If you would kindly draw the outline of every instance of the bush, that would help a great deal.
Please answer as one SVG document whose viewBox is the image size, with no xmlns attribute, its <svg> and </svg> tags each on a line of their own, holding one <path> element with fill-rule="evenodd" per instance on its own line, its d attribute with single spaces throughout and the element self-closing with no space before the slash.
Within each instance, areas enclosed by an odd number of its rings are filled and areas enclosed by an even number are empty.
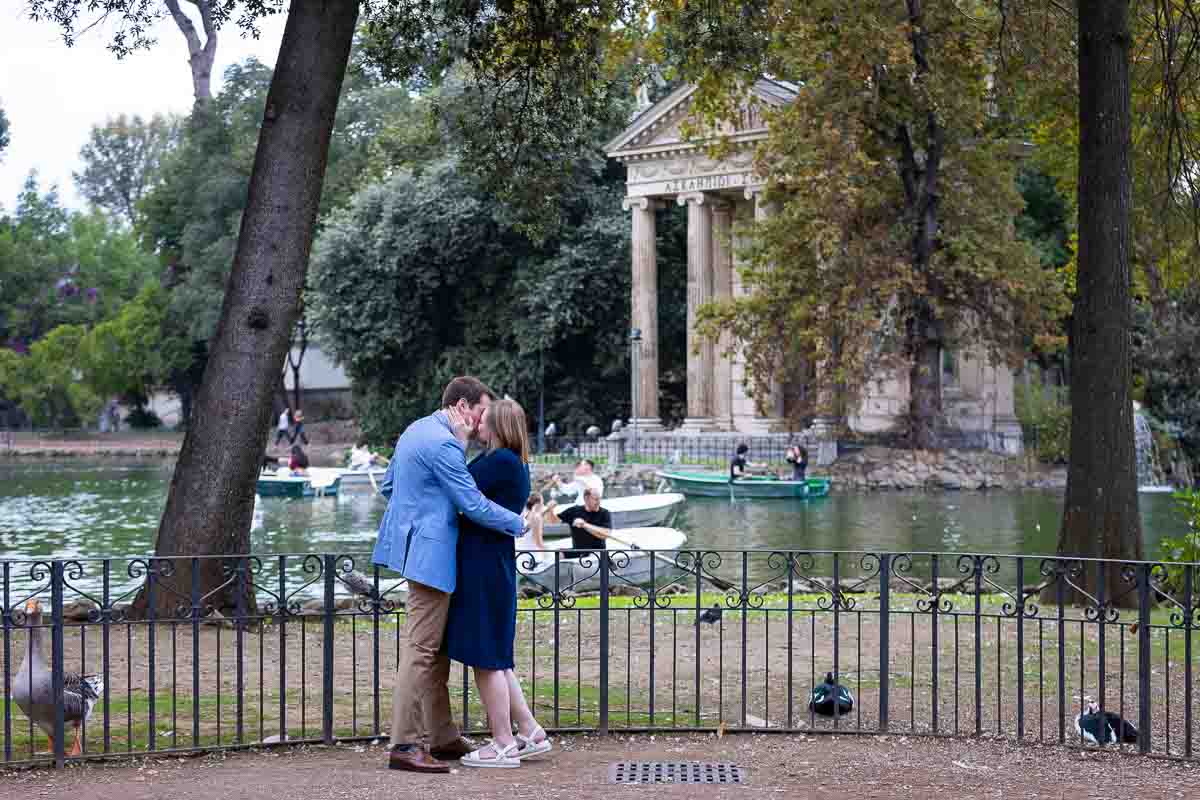
<svg viewBox="0 0 1200 800">
<path fill-rule="evenodd" d="M 1016 414 L 1021 424 L 1024 437 L 1027 441 L 1032 440 L 1037 458 L 1042 462 L 1055 464 L 1067 462 L 1069 454 L 1071 407 L 1067 401 L 1065 389 L 1061 387 L 1019 384 L 1015 386 L 1014 402 Z"/>
<path fill-rule="evenodd" d="M 1200 562 L 1200 492 L 1190 489 L 1175 492 L 1174 496 L 1187 522 L 1187 531 L 1180 537 L 1163 537 L 1159 544 L 1162 561 L 1167 562 L 1167 576 L 1164 587 L 1172 592 L 1180 594 L 1184 593 L 1186 572 L 1183 564 Z"/>
</svg>

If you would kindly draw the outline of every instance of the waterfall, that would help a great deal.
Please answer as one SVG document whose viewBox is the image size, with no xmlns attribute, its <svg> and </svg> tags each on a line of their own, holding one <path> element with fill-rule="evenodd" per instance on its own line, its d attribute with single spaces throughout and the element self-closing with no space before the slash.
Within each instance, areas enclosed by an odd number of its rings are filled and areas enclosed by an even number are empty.
<svg viewBox="0 0 1200 800">
<path fill-rule="evenodd" d="M 1156 446 L 1149 423 L 1142 411 L 1139 404 L 1135 401 L 1134 408 L 1136 467 L 1137 480 L 1139 491 L 1146 492 L 1172 491 L 1174 487 L 1161 485 L 1162 471 L 1157 462 Z"/>
</svg>

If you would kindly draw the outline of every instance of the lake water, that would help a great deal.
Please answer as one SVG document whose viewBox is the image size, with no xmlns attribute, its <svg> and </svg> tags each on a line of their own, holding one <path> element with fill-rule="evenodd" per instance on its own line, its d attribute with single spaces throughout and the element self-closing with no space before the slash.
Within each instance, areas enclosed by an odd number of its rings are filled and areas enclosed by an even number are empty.
<svg viewBox="0 0 1200 800">
<path fill-rule="evenodd" d="M 689 535 L 689 547 L 716 549 L 773 548 L 972 552 L 1041 554 L 1054 552 L 1063 499 L 1062 492 L 906 492 L 840 493 L 836 488 L 829 498 L 807 502 L 788 500 L 730 502 L 719 498 L 689 499 L 674 524 Z M 35 557 L 90 558 L 150 553 L 172 470 L 171 462 L 140 463 L 39 462 L 0 463 L 0 558 L 15 559 Z M 316 500 L 261 499 L 252 538 L 254 551 L 262 553 L 369 552 L 385 502 L 370 492 Z M 1141 494 L 1140 501 L 1148 558 L 1157 554 L 1157 541 L 1164 535 L 1178 535 L 1187 527 L 1169 494 Z"/>
</svg>

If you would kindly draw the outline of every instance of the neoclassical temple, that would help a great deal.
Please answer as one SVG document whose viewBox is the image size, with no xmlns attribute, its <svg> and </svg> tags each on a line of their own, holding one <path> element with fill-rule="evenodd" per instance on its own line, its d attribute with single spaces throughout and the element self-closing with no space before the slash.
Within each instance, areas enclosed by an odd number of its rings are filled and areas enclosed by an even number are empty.
<svg viewBox="0 0 1200 800">
<path fill-rule="evenodd" d="M 662 431 L 658 397 L 658 283 L 656 249 L 656 213 L 673 203 L 687 208 L 687 414 L 680 433 L 731 431 L 759 434 L 783 430 L 790 397 L 777 388 L 759 404 L 747 394 L 743 360 L 726 356 L 728 342 L 713 343 L 700 340 L 695 333 L 696 309 L 710 300 L 736 296 L 748 291 L 739 278 L 738 262 L 744 233 L 771 212 L 763 197 L 764 182 L 753 170 L 754 146 L 768 134 L 760 108 L 786 105 L 796 98 L 796 85 L 763 77 L 752 88 L 754 102 L 746 101 L 736 122 L 718 133 L 734 144 L 726 158 L 710 159 L 706 140 L 686 140 L 680 129 L 690 116 L 695 86 L 685 84 L 653 104 L 644 103 L 626 130 L 607 144 L 607 154 L 627 166 L 627 196 L 622 203 L 632 216 L 632 327 L 641 331 L 640 365 L 634 377 L 635 416 L 640 431 Z M 949 424 L 963 430 L 1020 434 L 1013 411 L 1013 373 L 1006 365 L 993 365 L 977 351 L 967 348 L 943 357 L 943 402 Z M 857 411 L 847 422 L 856 431 L 878 431 L 891 429 L 908 408 L 908 374 L 882 374 L 873 379 Z"/>
</svg>

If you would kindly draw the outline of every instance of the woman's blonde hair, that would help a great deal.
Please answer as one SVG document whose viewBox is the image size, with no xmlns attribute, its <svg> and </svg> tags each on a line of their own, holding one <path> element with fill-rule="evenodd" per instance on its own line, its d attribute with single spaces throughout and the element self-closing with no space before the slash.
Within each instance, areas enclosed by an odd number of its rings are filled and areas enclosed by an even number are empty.
<svg viewBox="0 0 1200 800">
<path fill-rule="evenodd" d="M 524 464 L 529 462 L 529 443 L 526 418 L 524 410 L 516 401 L 507 398 L 492 403 L 488 408 L 487 414 L 488 424 L 494 436 L 489 449 L 506 448 L 516 453 Z"/>
</svg>

